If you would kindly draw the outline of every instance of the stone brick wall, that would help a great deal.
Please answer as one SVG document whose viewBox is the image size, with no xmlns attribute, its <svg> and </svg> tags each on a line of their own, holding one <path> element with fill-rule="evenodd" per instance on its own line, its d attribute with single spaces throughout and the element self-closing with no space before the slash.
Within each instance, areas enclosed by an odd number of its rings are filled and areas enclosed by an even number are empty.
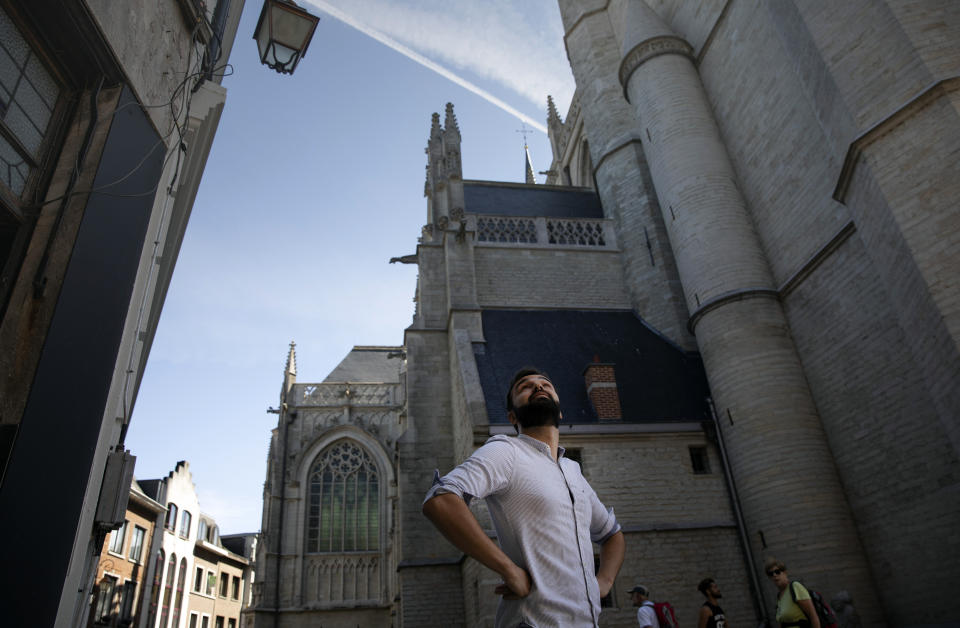
<svg viewBox="0 0 960 628">
<path fill-rule="evenodd" d="M 956 488 L 957 458 L 940 423 L 921 375 L 905 346 L 907 339 L 893 312 L 894 305 L 867 259 L 863 243 L 854 235 L 791 295 L 786 307 L 810 381 L 838 469 L 842 477 L 876 581 L 884 599 L 902 598 L 911 600 L 910 610 L 891 604 L 886 613 L 892 625 L 908 625 L 911 620 L 935 622 L 938 600 L 950 595 L 952 583 L 929 575 L 928 566 L 944 555 L 960 555 L 960 541 L 954 533 L 960 514 L 960 508 L 952 495 Z M 821 585 L 829 595 L 847 586 L 842 572 Z M 922 543 L 921 538 L 937 539 Z"/>
<path fill-rule="evenodd" d="M 958 193 L 952 157 L 960 146 L 954 90 L 924 90 L 957 70 L 957 49 L 941 47 L 960 27 L 956 7 L 936 2 L 907 5 L 852 3 L 769 3 L 761 10 L 749 3 L 731 3 L 702 58 L 700 72 L 777 283 L 782 286 L 849 219 L 857 231 L 784 299 L 791 330 L 867 553 L 874 581 L 886 606 L 885 618 L 895 625 L 956 619 L 936 601 L 949 597 L 944 585 L 927 575 L 927 566 L 935 555 L 959 553 L 950 529 L 960 523 L 960 512 L 946 496 L 956 490 L 958 471 L 957 421 L 960 387 L 958 376 L 956 282 L 943 282 L 944 273 L 955 274 L 960 247 L 951 201 Z M 853 140 L 862 143 L 842 205 L 832 198 Z M 849 587 L 849 573 L 837 568 L 817 585 L 830 591 Z M 899 117 L 884 127 L 888 115 L 899 111 Z"/>
<path fill-rule="evenodd" d="M 687 433 L 665 433 L 620 434 L 613 436 L 561 436 L 561 446 L 580 450 L 582 472 L 606 506 L 614 508 L 619 522 L 626 528 L 653 527 L 669 525 L 732 525 L 734 521 L 724 483 L 721 462 L 714 448 L 709 446 L 703 432 Z M 693 473 L 689 452 L 691 446 L 707 447 L 711 473 L 699 475 Z"/>
<path fill-rule="evenodd" d="M 590 13 L 603 5 L 563 3 L 572 5 L 563 12 L 567 30 L 567 50 L 578 85 L 578 92 L 583 112 L 582 131 L 589 140 L 598 191 L 607 216 L 616 220 L 617 237 L 621 247 L 626 286 L 634 311 L 659 331 L 686 349 L 694 349 L 694 340 L 686 328 L 687 313 L 671 249 L 640 142 L 640 128 L 625 98 L 617 76 L 619 48 L 610 19 L 605 12 Z M 572 31 L 568 14 L 585 16 Z M 575 134 L 570 141 L 579 144 L 582 138 Z M 575 120 L 567 119 L 567 125 L 575 124 Z M 563 164 L 552 166 L 562 171 Z"/>
<path fill-rule="evenodd" d="M 477 246 L 475 250 L 477 297 L 481 307 L 524 308 L 629 309 L 631 305 L 624 287 L 623 272 L 617 252 L 568 249 L 524 249 L 485 247 Z"/>
<path fill-rule="evenodd" d="M 711 577 L 717 580 L 723 595 L 721 603 L 730 624 L 736 626 L 754 626 L 758 624 L 747 581 L 743 575 L 743 561 L 734 527 L 706 527 L 686 530 L 656 530 L 625 533 L 627 551 L 623 567 L 615 585 L 617 609 L 605 610 L 601 616 L 601 626 L 636 627 L 636 613 L 626 592 L 636 583 L 649 587 L 653 601 L 669 601 L 674 607 L 680 626 L 696 626 L 699 609 L 705 599 L 695 588 L 702 578 Z M 772 591 L 767 591 L 768 599 L 772 600 Z"/>
<path fill-rule="evenodd" d="M 462 628 L 467 625 L 464 611 L 459 563 L 441 566 L 430 566 L 405 568 L 401 570 L 402 591 L 401 589 L 402 626 L 410 627 L 429 626 L 448 626 L 452 628 Z"/>
</svg>

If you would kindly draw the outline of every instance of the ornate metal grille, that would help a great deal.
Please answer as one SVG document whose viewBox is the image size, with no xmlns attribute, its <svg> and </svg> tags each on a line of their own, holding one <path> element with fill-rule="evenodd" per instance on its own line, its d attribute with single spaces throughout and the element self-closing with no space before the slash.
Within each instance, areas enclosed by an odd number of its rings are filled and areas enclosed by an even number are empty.
<svg viewBox="0 0 960 628">
<path fill-rule="evenodd" d="M 477 241 L 494 242 L 537 243 L 535 221 L 532 219 L 492 217 L 477 217 Z"/>
<path fill-rule="evenodd" d="M 591 221 L 547 220 L 547 230 L 549 243 L 563 245 L 599 246 L 606 246 L 603 234 L 602 223 Z"/>
<path fill-rule="evenodd" d="M 357 444 L 348 440 L 341 440 L 325 449 L 318 457 L 310 473 L 309 500 L 307 527 L 307 553 L 373 551 L 379 550 L 380 523 L 379 480 L 375 464 L 369 455 Z"/>
</svg>

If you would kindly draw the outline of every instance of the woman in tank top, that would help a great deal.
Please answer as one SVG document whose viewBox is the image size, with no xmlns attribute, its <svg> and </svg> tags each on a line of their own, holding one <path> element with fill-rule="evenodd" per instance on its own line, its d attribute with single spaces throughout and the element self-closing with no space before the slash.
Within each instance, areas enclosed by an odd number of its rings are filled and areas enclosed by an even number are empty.
<svg viewBox="0 0 960 628">
<path fill-rule="evenodd" d="M 768 558 L 765 565 L 765 572 L 779 591 L 776 610 L 776 619 L 782 628 L 792 627 L 813 628 L 821 628 L 819 620 L 807 589 L 799 582 L 791 582 L 784 564 L 773 558 Z"/>
</svg>

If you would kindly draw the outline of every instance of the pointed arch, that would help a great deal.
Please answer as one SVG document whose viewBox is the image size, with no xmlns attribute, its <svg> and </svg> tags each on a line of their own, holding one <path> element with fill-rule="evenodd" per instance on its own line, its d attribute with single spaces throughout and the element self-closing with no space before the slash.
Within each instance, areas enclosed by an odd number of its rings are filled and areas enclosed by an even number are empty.
<svg viewBox="0 0 960 628">
<path fill-rule="evenodd" d="M 311 466 L 306 487 L 307 513 L 305 549 L 307 553 L 332 552 L 377 551 L 380 547 L 379 533 L 381 516 L 379 483 L 380 474 L 371 455 L 354 439 L 344 438 L 330 445 L 319 454 Z"/>
<path fill-rule="evenodd" d="M 314 607 L 338 606 L 346 603 L 363 606 L 380 604 L 391 597 L 387 577 L 392 568 L 390 544 L 387 534 L 396 492 L 395 471 L 390 456 L 372 435 L 352 425 L 344 425 L 330 430 L 303 451 L 297 465 L 300 495 L 297 501 L 298 553 L 301 559 L 297 561 L 298 594 L 303 605 Z"/>
</svg>

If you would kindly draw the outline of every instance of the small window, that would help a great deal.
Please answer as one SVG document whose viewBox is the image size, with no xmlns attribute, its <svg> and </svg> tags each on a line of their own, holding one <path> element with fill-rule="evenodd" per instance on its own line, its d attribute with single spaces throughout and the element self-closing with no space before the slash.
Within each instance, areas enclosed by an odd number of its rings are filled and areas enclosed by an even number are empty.
<svg viewBox="0 0 960 628">
<path fill-rule="evenodd" d="M 240 596 L 240 578 L 237 576 L 232 576 L 232 599 L 238 600 Z"/>
<path fill-rule="evenodd" d="M 127 522 L 125 521 L 118 530 L 114 531 L 110 541 L 109 551 L 116 554 L 122 554 L 126 532 L 127 526 Z"/>
<path fill-rule="evenodd" d="M 184 510 L 182 514 L 181 526 L 180 528 L 179 535 L 183 538 L 188 538 L 190 533 L 191 526 L 192 520 L 192 514 L 188 511 Z"/>
<path fill-rule="evenodd" d="M 228 618 L 227 623 L 228 628 L 236 628 L 236 619 L 234 618 Z"/>
<path fill-rule="evenodd" d="M 193 590 L 198 593 L 202 592 L 203 587 L 204 575 L 204 569 L 201 567 L 196 567 L 195 578 Z"/>
<path fill-rule="evenodd" d="M 205 614 L 202 618 L 201 624 L 201 628 L 209 628 L 209 616 Z"/>
<path fill-rule="evenodd" d="M 689 451 L 692 468 L 694 474 L 709 474 L 711 473 L 708 455 L 706 447 L 700 446 L 689 447 Z"/>
<path fill-rule="evenodd" d="M 212 596 L 214 592 L 216 584 L 216 576 L 214 572 L 208 570 L 207 575 L 206 595 Z"/>
<path fill-rule="evenodd" d="M 136 562 L 140 562 L 142 554 L 146 530 L 139 526 L 135 526 L 132 534 L 129 552 L 129 560 Z"/>
<path fill-rule="evenodd" d="M 171 502 L 167 504 L 168 513 L 165 525 L 165 528 L 171 531 L 175 531 L 177 522 L 178 509 L 175 503 Z"/>
<path fill-rule="evenodd" d="M 207 524 L 205 520 L 201 518 L 198 524 L 198 539 L 207 540 Z"/>
<path fill-rule="evenodd" d="M 226 598 L 228 593 L 229 579 L 228 575 L 224 573 L 221 573 L 220 578 L 220 597 Z"/>
<path fill-rule="evenodd" d="M 222 616 L 217 616 L 215 620 L 215 628 L 224 628 L 224 617 Z"/>
<path fill-rule="evenodd" d="M 199 617 L 196 612 L 191 612 L 189 622 L 189 628 L 199 628 L 198 623 Z"/>
</svg>

